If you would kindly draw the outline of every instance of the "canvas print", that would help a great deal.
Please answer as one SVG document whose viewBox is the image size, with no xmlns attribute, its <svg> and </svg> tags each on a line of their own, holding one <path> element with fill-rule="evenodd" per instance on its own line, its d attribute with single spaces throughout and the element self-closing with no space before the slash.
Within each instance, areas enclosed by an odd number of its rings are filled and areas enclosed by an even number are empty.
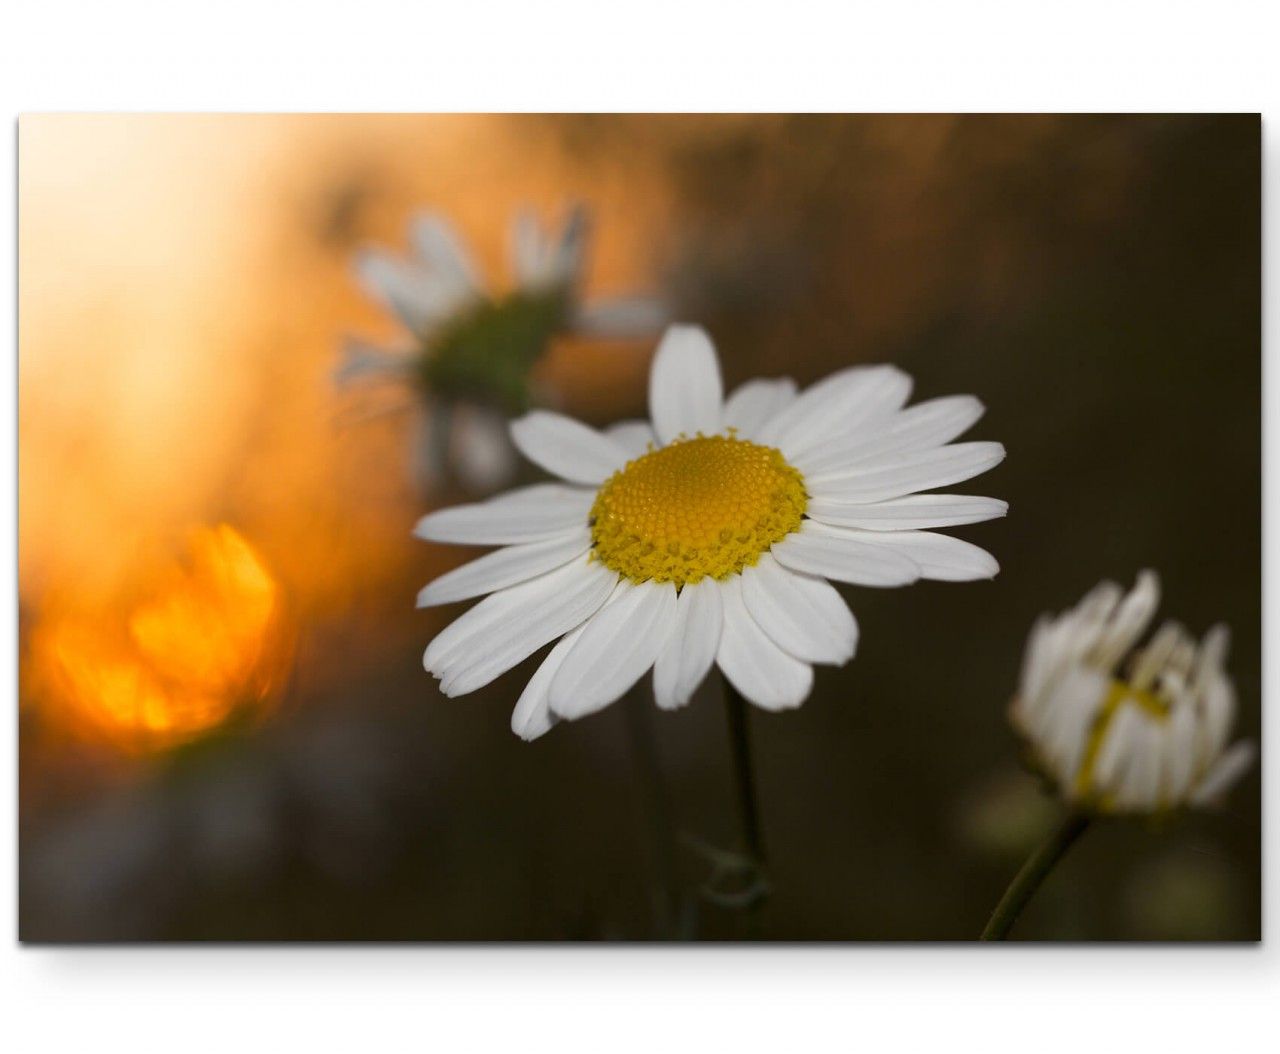
<svg viewBox="0 0 1280 1054">
<path fill-rule="evenodd" d="M 19 122 L 19 924 L 23 941 L 1258 941 L 1260 934 L 1261 474 L 1260 121 L 1253 115 L 35 115 Z"/>
</svg>

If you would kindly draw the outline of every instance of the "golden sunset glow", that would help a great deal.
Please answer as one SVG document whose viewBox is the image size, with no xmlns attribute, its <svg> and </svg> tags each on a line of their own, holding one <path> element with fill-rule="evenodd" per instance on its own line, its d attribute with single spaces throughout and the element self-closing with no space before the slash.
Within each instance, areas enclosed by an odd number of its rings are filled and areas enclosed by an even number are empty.
<svg viewBox="0 0 1280 1054">
<path fill-rule="evenodd" d="M 279 681 L 283 662 L 275 641 L 281 596 L 288 595 L 291 622 L 307 633 L 349 622 L 352 606 L 388 614 L 363 645 L 380 648 L 419 629 L 400 615 L 412 607 L 412 591 L 396 591 L 411 567 L 447 568 L 448 554 L 422 552 L 406 528 L 423 509 L 404 467 L 413 427 L 411 397 L 349 404 L 333 388 L 332 375 L 346 333 L 392 343 L 396 326 L 352 278 L 350 260 L 362 244 L 402 247 L 407 219 L 423 208 L 443 210 L 465 235 L 488 285 L 508 287 L 506 218 L 526 204 L 553 218 L 569 196 L 588 198 L 607 237 L 593 245 L 590 293 L 649 288 L 648 238 L 661 223 L 661 201 L 633 187 L 625 202 L 587 184 L 566 193 L 563 174 L 550 154 L 528 165 L 529 135 L 502 118 L 473 116 L 293 117 L 40 115 L 21 122 L 19 564 L 29 679 L 22 702 L 40 729 L 72 729 L 135 749 L 162 748 L 214 728 L 261 694 L 260 678 Z M 575 405 L 605 416 L 629 410 L 650 349 L 643 341 L 620 347 L 583 341 L 553 348 L 539 375 Z M 346 658 L 335 648 L 308 651 L 304 676 L 322 682 L 345 676 Z M 190 565 L 183 573 L 164 571 L 190 523 L 237 525 L 197 533 Z M 517 186 L 508 177 L 518 159 L 527 178 Z"/>
<path fill-rule="evenodd" d="M 78 732 L 101 737 L 129 750 L 161 749 L 179 744 L 217 727 L 238 711 L 260 712 L 277 688 L 287 653 L 283 632 L 280 591 L 258 552 L 232 527 L 221 525 L 192 532 L 189 559 L 160 573 L 135 602 L 123 610 L 84 612 L 53 619 L 41 637 L 38 655 L 50 684 L 56 712 Z"/>
</svg>

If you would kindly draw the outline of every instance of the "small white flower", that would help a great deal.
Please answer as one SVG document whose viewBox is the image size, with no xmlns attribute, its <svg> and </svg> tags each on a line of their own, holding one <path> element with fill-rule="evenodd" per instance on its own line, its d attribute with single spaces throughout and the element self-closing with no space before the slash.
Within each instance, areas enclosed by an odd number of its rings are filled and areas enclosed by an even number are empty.
<svg viewBox="0 0 1280 1054">
<path fill-rule="evenodd" d="M 512 437 L 523 454 L 564 481 L 522 488 L 483 503 L 442 510 L 422 518 L 414 532 L 424 540 L 503 547 L 431 582 L 418 596 L 421 607 L 492 594 L 441 632 L 426 650 L 424 663 L 450 697 L 474 691 L 558 638 L 516 704 L 512 729 L 529 740 L 547 731 L 557 718 L 580 718 L 617 700 L 651 667 L 657 704 L 667 709 L 683 706 L 715 662 L 743 696 L 770 711 L 796 707 L 810 694 L 814 663 L 845 664 L 854 654 L 858 633 L 853 615 L 827 579 L 868 586 L 901 586 L 923 578 L 956 581 L 991 578 L 999 569 L 992 556 L 972 544 L 929 530 L 1004 516 L 1007 503 L 992 498 L 915 493 L 974 477 L 1004 459 L 999 442 L 950 443 L 979 419 L 984 407 L 971 395 L 934 399 L 904 410 L 913 382 L 891 365 L 845 368 L 799 394 L 790 379 L 754 380 L 724 398 L 716 354 L 706 334 L 697 327 L 672 326 L 652 364 L 649 393 L 651 421 L 625 421 L 600 432 L 558 414 L 536 411 L 512 423 Z"/>
<path fill-rule="evenodd" d="M 411 461 L 416 479 L 428 488 L 452 470 L 470 490 L 490 491 L 511 479 L 518 461 L 509 441 L 505 412 L 523 412 L 530 400 L 530 371 L 555 334 L 573 332 L 604 338 L 643 337 L 657 332 L 667 319 L 660 302 L 640 297 L 581 302 L 579 289 L 585 265 L 588 221 L 586 210 L 575 206 L 557 232 L 548 232 L 528 210 L 518 213 L 510 228 L 513 287 L 503 295 L 486 294 L 477 266 L 455 228 L 441 215 L 428 213 L 415 217 L 410 228 L 413 257 L 404 259 L 379 249 L 366 249 L 356 257 L 356 275 L 367 292 L 391 309 L 414 340 L 411 346 L 396 350 L 382 349 L 358 339 L 346 340 L 334 381 L 341 387 L 369 380 L 391 380 L 416 386 L 424 413 L 415 426 Z"/>
<path fill-rule="evenodd" d="M 1180 625 L 1166 621 L 1141 650 L 1133 647 L 1149 626 L 1158 605 L 1160 583 L 1152 571 L 1143 571 L 1127 596 L 1114 582 L 1102 582 L 1074 608 L 1054 618 L 1042 615 L 1032 630 L 1025 653 L 1019 691 L 1011 709 L 1011 721 L 1028 742 L 1036 762 L 1069 802 L 1101 812 L 1144 813 L 1209 804 L 1222 797 L 1253 762 L 1254 745 L 1243 741 L 1226 748 L 1236 706 L 1233 686 L 1224 669 L 1229 634 L 1222 624 L 1210 629 L 1199 646 Z"/>
</svg>

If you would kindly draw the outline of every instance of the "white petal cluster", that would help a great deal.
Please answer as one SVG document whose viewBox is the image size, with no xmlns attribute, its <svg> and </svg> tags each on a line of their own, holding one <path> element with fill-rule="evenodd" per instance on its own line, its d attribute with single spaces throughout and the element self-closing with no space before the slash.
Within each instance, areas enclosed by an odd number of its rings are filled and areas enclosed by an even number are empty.
<svg viewBox="0 0 1280 1054">
<path fill-rule="evenodd" d="M 1064 798 L 1077 805 L 1107 812 L 1146 813 L 1207 804 L 1219 799 L 1251 764 L 1255 747 L 1245 741 L 1226 747 L 1235 714 L 1234 688 L 1224 668 L 1229 638 L 1225 625 L 1212 628 L 1198 645 L 1179 624 L 1166 621 L 1143 648 L 1134 648 L 1151 623 L 1159 602 L 1159 581 L 1152 571 L 1143 571 L 1127 596 L 1114 582 L 1102 582 L 1073 608 L 1055 617 L 1042 616 L 1032 630 L 1025 653 L 1019 691 L 1011 709 L 1011 721 L 1028 742 L 1036 763 L 1056 784 Z"/>
<path fill-rule="evenodd" d="M 441 214 L 422 213 L 410 225 L 411 256 L 404 258 L 377 247 L 361 251 L 354 262 L 357 279 L 369 295 L 387 306 L 413 338 L 411 347 L 384 349 L 357 338 L 347 339 L 334 378 L 338 387 L 383 379 L 407 384 L 420 375 L 423 356 L 431 356 L 433 339 L 489 299 L 478 265 L 455 227 Z M 666 322 L 666 309 L 660 301 L 645 297 L 623 297 L 582 302 L 578 293 L 586 263 L 589 221 L 586 209 L 575 205 L 557 227 L 548 230 L 529 209 L 518 211 L 510 226 L 510 264 L 514 294 L 564 298 L 563 330 L 604 338 L 631 338 L 656 334 Z M 427 489 L 452 470 L 470 490 L 487 493 L 508 482 L 518 465 L 504 416 L 490 405 L 444 398 L 426 392 L 414 432 L 411 459 L 414 477 Z M 444 429 L 436 418 L 447 418 Z"/>
<path fill-rule="evenodd" d="M 952 442 L 978 420 L 984 407 L 971 395 L 936 399 L 905 408 L 913 385 L 909 376 L 892 366 L 856 366 L 838 372 L 800 393 L 791 379 L 750 380 L 725 398 L 716 354 L 707 335 L 697 327 L 672 326 L 659 347 L 650 373 L 650 421 L 625 421 L 601 432 L 561 415 L 538 410 L 512 423 L 512 436 L 521 453 L 562 481 L 526 487 L 479 504 L 445 509 L 422 518 L 414 533 L 428 541 L 505 547 L 438 578 L 419 594 L 420 607 L 489 595 L 441 632 L 425 651 L 424 663 L 448 696 L 470 692 L 488 683 L 545 645 L 556 642 L 520 696 L 512 726 L 525 739 L 544 734 L 558 718 L 575 719 L 612 704 L 651 668 L 658 706 L 684 706 L 714 663 L 748 700 L 768 710 L 800 706 L 812 688 L 814 663 L 841 665 L 853 657 L 859 633 L 855 618 L 829 580 L 868 586 L 902 586 L 924 579 L 955 581 L 989 579 L 999 571 L 995 559 L 977 546 L 933 530 L 1004 516 L 1007 503 L 988 497 L 918 493 L 969 479 L 1003 460 L 999 442 Z M 808 506 L 800 525 L 738 573 L 688 582 L 631 581 L 593 559 L 590 513 L 600 486 L 630 461 L 688 436 L 731 434 L 776 449 L 803 477 Z"/>
</svg>

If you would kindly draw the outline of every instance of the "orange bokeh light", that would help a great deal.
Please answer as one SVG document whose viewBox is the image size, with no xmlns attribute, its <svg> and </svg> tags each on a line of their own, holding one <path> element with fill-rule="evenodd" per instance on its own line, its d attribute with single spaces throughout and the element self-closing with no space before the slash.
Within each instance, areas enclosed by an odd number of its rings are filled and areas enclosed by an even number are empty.
<svg viewBox="0 0 1280 1054">
<path fill-rule="evenodd" d="M 274 697 L 288 658 L 280 591 L 262 558 L 239 533 L 225 524 L 192 532 L 189 560 L 162 573 L 121 610 L 82 612 L 50 620 L 41 632 L 36 651 L 59 714 L 75 731 L 106 739 L 127 750 L 155 750 L 175 746 L 214 729 L 236 714 L 259 717 Z"/>
</svg>

